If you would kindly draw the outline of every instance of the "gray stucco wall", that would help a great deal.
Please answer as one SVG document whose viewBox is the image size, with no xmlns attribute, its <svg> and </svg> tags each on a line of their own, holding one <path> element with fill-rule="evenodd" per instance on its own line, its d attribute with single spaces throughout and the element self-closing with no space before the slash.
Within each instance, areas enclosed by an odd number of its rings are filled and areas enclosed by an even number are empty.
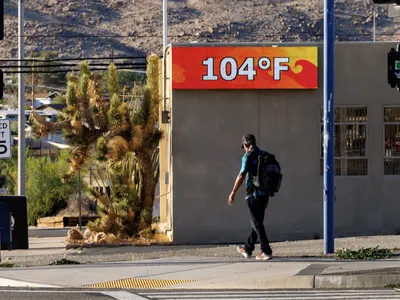
<svg viewBox="0 0 400 300">
<path fill-rule="evenodd" d="M 226 203 L 240 166 L 242 151 L 240 147 L 241 135 L 250 132 L 256 134 L 260 146 L 277 155 L 283 169 L 284 179 L 280 194 L 270 200 L 265 222 L 269 240 L 276 241 L 322 237 L 323 219 L 322 177 L 320 173 L 320 108 L 323 102 L 323 77 L 322 44 L 317 44 L 319 48 L 319 90 L 287 90 L 191 91 L 173 90 L 172 95 L 172 126 L 173 226 L 173 239 L 177 243 L 243 242 L 250 231 L 243 186 L 236 198 L 236 204 L 230 208 Z M 336 48 L 336 76 L 335 97 L 336 105 L 366 105 L 368 109 L 367 140 L 368 162 L 368 176 L 356 176 L 336 177 L 335 234 L 341 236 L 400 233 L 399 210 L 400 176 L 383 176 L 383 105 L 400 104 L 400 93 L 387 85 L 387 52 L 395 43 L 337 43 Z"/>
</svg>

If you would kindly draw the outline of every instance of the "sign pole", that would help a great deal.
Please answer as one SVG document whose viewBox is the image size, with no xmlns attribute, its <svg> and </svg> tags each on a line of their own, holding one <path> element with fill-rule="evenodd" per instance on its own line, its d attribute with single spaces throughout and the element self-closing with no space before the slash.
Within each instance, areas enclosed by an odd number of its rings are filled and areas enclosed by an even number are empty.
<svg viewBox="0 0 400 300">
<path fill-rule="evenodd" d="M 168 5 L 168 0 L 163 0 L 163 52 L 163 56 L 166 54 L 164 53 L 167 46 L 168 41 L 167 37 L 168 27 L 168 19 L 167 15 Z"/>
<path fill-rule="evenodd" d="M 334 161 L 334 53 L 335 33 L 334 0 L 325 0 L 324 3 L 324 128 L 323 133 L 324 171 L 324 177 L 323 181 L 324 189 L 324 215 L 324 253 L 326 254 L 334 252 L 334 172 L 335 168 Z"/>
<path fill-rule="evenodd" d="M 25 189 L 25 109 L 25 105 L 24 101 L 25 97 L 24 93 L 25 91 L 24 74 L 23 73 L 19 73 L 18 78 L 18 132 L 18 195 L 22 196 L 26 194 Z M 21 72 L 24 64 L 24 0 L 19 0 L 18 5 L 18 23 L 19 33 L 18 37 L 19 45 L 18 57 L 20 66 L 19 71 Z"/>
</svg>

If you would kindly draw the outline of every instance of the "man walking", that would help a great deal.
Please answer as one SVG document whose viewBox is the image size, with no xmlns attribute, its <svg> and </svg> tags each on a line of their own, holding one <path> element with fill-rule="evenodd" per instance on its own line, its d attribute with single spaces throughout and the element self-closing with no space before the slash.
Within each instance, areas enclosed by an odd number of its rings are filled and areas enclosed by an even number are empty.
<svg viewBox="0 0 400 300">
<path fill-rule="evenodd" d="M 247 258 L 250 258 L 255 248 L 255 243 L 259 238 L 261 251 L 256 257 L 257 260 L 267 260 L 272 259 L 272 253 L 263 223 L 264 219 L 265 211 L 267 207 L 269 199 L 269 194 L 268 192 L 257 187 L 253 183 L 253 177 L 257 175 L 258 155 L 264 152 L 257 145 L 255 136 L 251 134 L 246 134 L 242 139 L 242 147 L 246 152 L 242 159 L 242 165 L 239 174 L 236 179 L 233 189 L 228 200 L 228 204 L 232 205 L 234 202 L 235 195 L 247 175 L 246 200 L 247 202 L 252 230 L 245 245 L 237 247 L 237 251 Z"/>
</svg>

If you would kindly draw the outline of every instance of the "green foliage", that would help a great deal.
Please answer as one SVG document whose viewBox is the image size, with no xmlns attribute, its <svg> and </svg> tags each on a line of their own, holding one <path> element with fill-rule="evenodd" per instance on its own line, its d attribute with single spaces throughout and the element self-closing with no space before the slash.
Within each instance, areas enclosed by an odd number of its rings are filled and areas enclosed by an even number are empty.
<svg viewBox="0 0 400 300">
<path fill-rule="evenodd" d="M 7 262 L 3 262 L 1 263 L 0 264 L 0 268 L 11 268 L 15 265 L 14 264 Z"/>
<path fill-rule="evenodd" d="M 70 260 L 64 258 L 60 260 L 56 260 L 49 264 L 52 265 L 75 265 L 80 264 L 80 263 L 76 261 Z"/>
<path fill-rule="evenodd" d="M 18 151 L 17 147 L 13 147 L 12 150 L 12 158 L 9 160 L 0 160 L 0 188 L 8 188 L 9 194 L 11 195 L 15 194 L 16 188 L 16 182 L 13 178 L 17 178 L 17 159 L 18 155 L 17 151 Z"/>
<path fill-rule="evenodd" d="M 133 153 L 129 152 L 119 162 L 108 161 L 105 173 L 99 167 L 95 173 L 96 181 L 100 183 L 110 182 L 109 193 L 102 194 L 93 190 L 92 194 L 97 201 L 98 205 L 98 209 L 101 219 L 91 222 L 87 226 L 94 232 L 102 232 L 111 233 L 117 236 L 133 236 L 138 230 L 138 222 L 135 222 L 135 216 L 139 216 L 141 209 L 138 196 L 140 193 L 140 185 L 141 179 L 138 171 L 139 165 L 134 161 Z"/>
<path fill-rule="evenodd" d="M 10 123 L 11 131 L 17 133 L 18 133 L 18 121 L 11 121 Z"/>
<path fill-rule="evenodd" d="M 338 259 L 345 260 L 365 260 L 384 259 L 393 257 L 395 255 L 392 251 L 391 249 L 379 249 L 379 246 L 372 248 L 362 248 L 358 250 L 343 249 L 339 250 L 335 253 L 335 257 Z"/>
<path fill-rule="evenodd" d="M 69 165 L 67 160 L 68 156 L 68 152 L 63 152 L 57 157 L 53 159 L 48 156 L 36 158 L 32 156 L 27 151 L 26 156 L 26 194 L 28 205 L 28 221 L 29 225 L 36 225 L 37 220 L 42 217 L 50 216 L 65 208 L 68 198 L 77 191 L 77 177 L 71 177 L 69 181 L 63 181 L 63 175 L 68 171 Z M 17 186 L 18 173 L 17 172 L 17 153 L 13 153 L 13 159 L 8 161 L 1 161 L 0 168 L 0 178 L 2 178 L 2 186 L 7 187 L 10 194 L 15 194 Z M 15 146 L 13 151 L 16 151 Z"/>
<path fill-rule="evenodd" d="M 62 152 L 59 157 L 53 160 L 49 157 L 45 157 L 35 158 L 31 156 L 27 158 L 26 164 L 27 166 L 27 182 L 26 186 L 27 190 L 28 212 L 28 220 L 30 225 L 35 225 L 37 221 L 40 217 L 50 216 L 65 208 L 69 197 L 77 190 L 77 177 L 71 177 L 69 181 L 65 182 L 63 180 L 63 175 L 68 171 L 69 165 L 67 160 L 68 156 L 68 152 Z"/>
<path fill-rule="evenodd" d="M 396 289 L 400 288 L 400 284 L 387 284 L 389 285 L 385 285 L 384 288 L 387 288 Z"/>
<path fill-rule="evenodd" d="M 34 71 L 39 72 L 37 71 L 42 71 L 46 70 L 49 71 L 53 71 L 57 69 L 56 67 L 40 67 L 42 66 L 52 64 L 48 62 L 39 61 L 39 60 L 50 60 L 58 58 L 59 54 L 58 52 L 44 51 L 40 52 L 32 53 L 29 57 L 29 59 L 39 59 L 37 61 L 31 62 L 26 62 L 26 65 L 32 66 Z M 34 73 L 35 85 L 39 84 L 42 85 L 54 87 L 63 86 L 65 85 L 66 81 L 65 75 L 62 73 Z M 27 82 L 30 84 L 32 81 L 32 75 L 28 73 L 25 77 Z"/>
<path fill-rule="evenodd" d="M 117 70 L 114 64 L 110 65 L 108 71 L 103 76 L 101 81 L 98 73 L 91 72 L 87 63 L 80 63 L 79 68 L 79 74 L 68 74 L 67 109 L 59 119 L 58 128 L 62 128 L 64 137 L 73 148 L 70 157 L 71 164 L 70 175 L 74 174 L 89 160 L 93 158 L 97 159 L 95 179 L 97 186 L 108 192 L 92 191 L 92 196 L 96 199 L 101 219 L 87 225 L 94 232 L 102 231 L 120 236 L 132 236 L 151 227 L 154 196 L 159 174 L 158 159 L 158 145 L 163 136 L 163 132 L 157 127 L 159 110 L 159 57 L 148 56 L 147 81 L 146 86 L 142 87 L 138 85 L 127 95 L 127 88 L 122 90 Z M 56 127 L 44 120 L 38 115 L 34 114 L 35 124 L 35 133 L 39 136 L 45 135 Z M 108 97 L 103 95 L 104 88 L 108 93 Z"/>
<path fill-rule="evenodd" d="M 135 82 L 139 84 L 144 85 L 146 80 L 146 74 L 136 72 L 120 70 L 116 72 L 116 77 L 118 84 L 118 88 L 121 92 L 122 91 L 125 85 L 127 88 L 126 93 L 129 93 L 134 88 L 135 84 Z M 110 76 L 110 71 L 105 71 L 101 76 L 101 81 L 103 86 L 107 86 L 108 84 L 108 80 Z"/>
<path fill-rule="evenodd" d="M 57 95 L 53 102 L 55 104 L 66 104 L 66 96 L 64 95 Z"/>
</svg>

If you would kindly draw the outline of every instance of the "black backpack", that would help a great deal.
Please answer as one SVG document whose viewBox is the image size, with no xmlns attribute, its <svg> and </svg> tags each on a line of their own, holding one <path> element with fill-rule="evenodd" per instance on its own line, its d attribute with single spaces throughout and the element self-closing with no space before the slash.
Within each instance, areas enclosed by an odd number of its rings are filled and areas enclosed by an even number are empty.
<svg viewBox="0 0 400 300">
<path fill-rule="evenodd" d="M 277 193 L 278 193 L 280 188 L 283 176 L 281 172 L 281 168 L 279 163 L 276 159 L 274 155 L 265 151 L 264 153 L 258 154 L 257 175 L 253 177 L 253 184 L 257 187 L 265 191 L 269 191 L 269 196 L 272 197 Z"/>
</svg>

